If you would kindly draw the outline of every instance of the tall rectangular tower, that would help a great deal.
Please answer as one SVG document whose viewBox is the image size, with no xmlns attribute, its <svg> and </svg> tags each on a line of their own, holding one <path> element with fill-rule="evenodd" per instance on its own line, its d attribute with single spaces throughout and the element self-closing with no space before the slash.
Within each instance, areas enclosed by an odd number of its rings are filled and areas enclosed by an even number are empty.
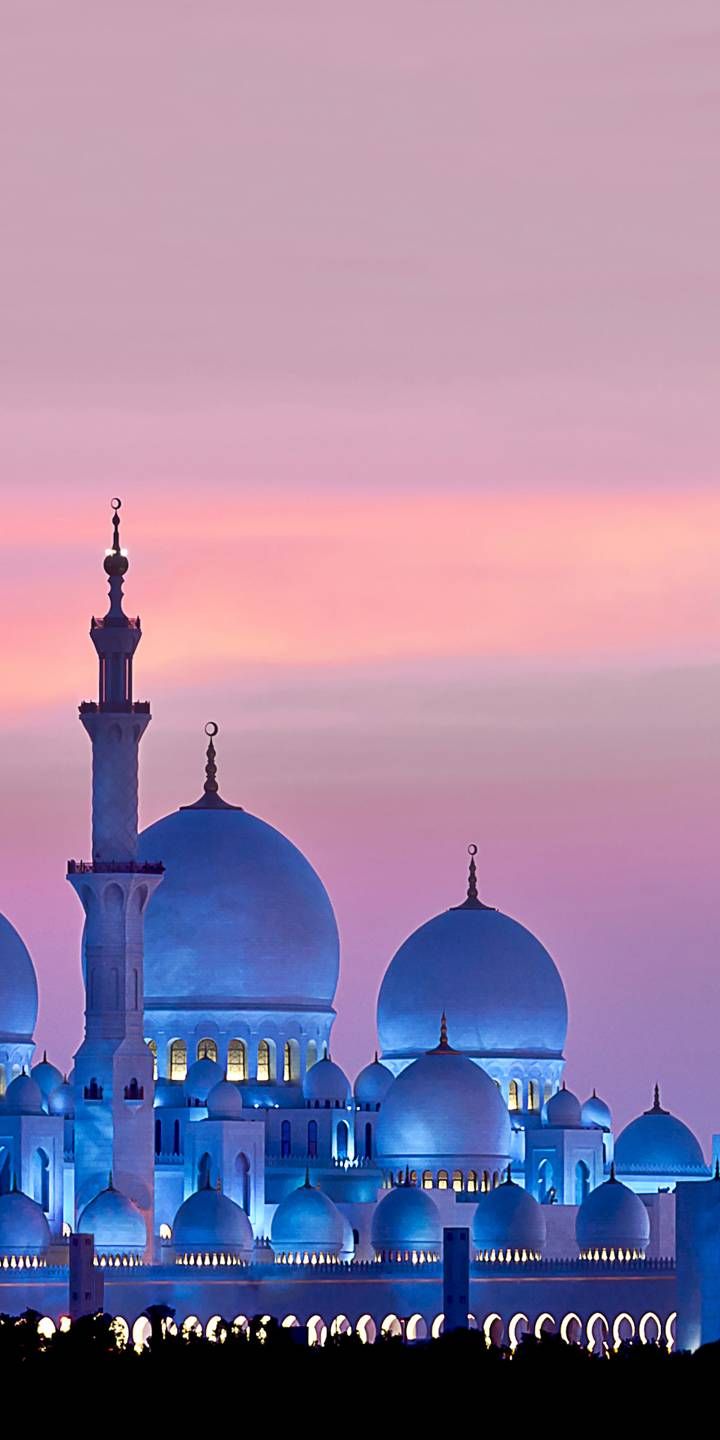
<svg viewBox="0 0 720 1440">
<path fill-rule="evenodd" d="M 137 859 L 139 743 L 150 720 L 150 704 L 133 700 L 132 675 L 133 658 L 141 637 L 140 621 L 124 615 L 121 590 L 129 562 L 119 543 L 119 501 L 113 501 L 113 544 L 103 563 L 109 579 L 110 607 L 103 619 L 92 618 L 90 634 L 99 658 L 99 692 L 97 702 L 83 702 L 79 715 L 92 743 L 92 860 L 68 863 L 68 877 L 85 910 L 85 1037 L 75 1057 L 75 1192 L 76 1218 L 112 1176 L 114 1187 L 130 1199 L 146 1220 L 148 1254 L 153 1240 L 154 1155 L 153 1105 L 154 1097 L 153 1060 L 143 1035 L 143 933 L 145 909 L 164 872 L 161 864 L 140 864 Z"/>
</svg>

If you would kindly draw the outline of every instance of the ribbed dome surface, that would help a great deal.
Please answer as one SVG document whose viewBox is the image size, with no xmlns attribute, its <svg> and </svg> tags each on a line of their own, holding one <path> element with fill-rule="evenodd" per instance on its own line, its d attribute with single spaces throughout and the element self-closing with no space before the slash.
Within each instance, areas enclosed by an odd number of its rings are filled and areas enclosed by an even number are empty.
<svg viewBox="0 0 720 1440">
<path fill-rule="evenodd" d="M 239 808 L 187 808 L 166 816 L 141 833 L 139 845 L 140 860 L 164 862 L 166 876 L 148 908 L 145 926 L 145 995 L 169 1008 L 200 1001 L 215 1009 L 227 1004 L 287 1006 L 295 1002 L 330 1009 L 338 980 L 339 952 L 337 927 L 329 898 L 316 872 L 297 848 L 276 829 Z"/>
<path fill-rule="evenodd" d="M 342 1069 L 328 1057 L 324 1057 L 311 1066 L 303 1078 L 303 1094 L 306 1101 L 323 1103 L 327 1101 L 334 1105 L 337 1101 L 343 1105 L 347 1104 L 351 1096 L 350 1082 Z"/>
<path fill-rule="evenodd" d="M 480 1195 L 472 1225 L 473 1242 L 477 1252 L 524 1251 L 532 1254 L 542 1254 L 546 1240 L 546 1223 L 542 1208 L 532 1195 L 514 1182 L 505 1182 Z"/>
<path fill-rule="evenodd" d="M 43 1256 L 50 1245 L 51 1235 L 47 1220 L 40 1205 L 18 1189 L 0 1195 L 0 1256 Z"/>
<path fill-rule="evenodd" d="M 15 1078 L 7 1088 L 5 1096 L 5 1108 L 6 1112 L 17 1114 L 38 1115 L 44 1113 L 44 1097 L 39 1085 L 30 1075 L 22 1074 Z"/>
<path fill-rule="evenodd" d="M 393 1073 L 375 1057 L 374 1061 L 365 1066 L 359 1073 L 355 1081 L 354 1092 L 356 1101 L 361 1105 L 375 1106 L 382 1103 L 394 1079 Z"/>
<path fill-rule="evenodd" d="M 641 1198 L 621 1182 L 612 1178 L 590 1192 L 580 1206 L 576 1218 L 576 1239 L 581 1252 L 613 1248 L 644 1253 L 648 1245 L 650 1233 L 650 1222 L 648 1212 Z"/>
<path fill-rule="evenodd" d="M 31 957 L 19 934 L 5 916 L 0 913 L 0 1040 L 31 1042 L 36 1023 L 38 1007 L 38 993 L 36 975 Z"/>
<path fill-rule="evenodd" d="M 220 1191 L 208 1187 L 199 1190 L 188 1197 L 178 1209 L 172 1229 L 172 1240 L 176 1251 L 221 1253 L 249 1260 L 252 1255 L 254 1240 L 250 1221 L 241 1207 Z"/>
<path fill-rule="evenodd" d="M 405 1068 L 389 1088 L 380 1112 L 377 1127 L 377 1153 L 379 1160 L 396 1164 L 480 1158 L 506 1165 L 510 1147 L 510 1125 L 508 1113 L 498 1088 L 485 1071 L 463 1055 L 438 1047 Z"/>
<path fill-rule="evenodd" d="M 458 1050 L 479 1057 L 508 1056 L 561 1058 L 567 1030 L 567 1004 L 562 982 L 551 956 L 528 930 L 504 914 L 487 908 L 459 908 L 442 913 L 416 930 L 398 950 L 383 979 L 378 1002 L 378 1031 L 384 1058 L 401 1058 L 417 1055 L 431 1048 L 436 1033 L 439 996 L 451 1021 L 453 1044 Z"/>
<path fill-rule="evenodd" d="M 95 1249 L 100 1254 L 135 1254 L 144 1251 L 146 1243 L 146 1225 L 143 1215 L 129 1199 L 110 1185 L 96 1196 L 83 1210 L 78 1223 L 78 1233 L 94 1235 Z"/>
<path fill-rule="evenodd" d="M 328 1196 L 306 1182 L 283 1198 L 277 1208 L 273 1217 L 271 1229 L 271 1238 L 273 1249 L 277 1255 L 290 1253 L 339 1255 L 343 1245 L 344 1231 L 343 1216 Z"/>
<path fill-rule="evenodd" d="M 402 1184 L 388 1191 L 380 1200 L 373 1214 L 371 1234 L 372 1244 L 377 1252 L 403 1252 L 407 1250 L 440 1252 L 442 1239 L 442 1224 L 438 1208 L 429 1193 L 412 1185 Z"/>
</svg>

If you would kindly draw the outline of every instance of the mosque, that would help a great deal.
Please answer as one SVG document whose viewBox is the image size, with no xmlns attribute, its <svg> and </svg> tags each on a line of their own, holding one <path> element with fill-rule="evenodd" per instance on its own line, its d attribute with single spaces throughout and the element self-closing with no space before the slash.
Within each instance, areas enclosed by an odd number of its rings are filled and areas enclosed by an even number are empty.
<svg viewBox="0 0 720 1440">
<path fill-rule="evenodd" d="M 465 1236 L 467 1291 L 461 1321 L 512 1347 L 527 1332 L 557 1331 L 565 1338 L 600 1350 L 630 1338 L 689 1347 L 720 1335 L 720 1167 L 709 1165 L 698 1139 L 655 1089 L 641 1113 L 616 1136 L 609 1107 L 595 1092 L 581 1102 L 563 1079 L 568 1012 L 563 982 L 552 957 L 532 932 L 479 897 L 474 848 L 443 913 L 421 922 L 389 962 L 376 1009 L 379 1050 L 352 1083 L 331 1054 L 340 943 L 332 904 L 320 877 L 290 839 L 219 792 L 214 724 L 209 725 L 205 777 L 199 796 L 180 795 L 177 809 L 138 834 L 138 747 L 151 718 L 149 703 L 134 699 L 134 662 L 142 627 L 122 607 L 128 557 L 120 544 L 120 501 L 113 501 L 113 544 L 104 556 L 110 607 L 89 628 L 99 672 L 97 699 L 79 705 L 92 750 L 92 852 L 68 863 L 67 877 L 83 909 L 84 1036 L 69 1076 L 33 1052 L 39 993 L 32 958 L 12 923 L 0 916 L 0 1312 L 38 1311 L 48 1332 L 101 1303 L 116 1319 L 118 1333 L 141 1345 L 149 1329 L 146 1308 L 161 1301 L 175 1312 L 172 1326 L 213 1336 L 221 1317 L 243 1327 L 253 1315 L 271 1316 L 315 1343 L 353 1328 L 369 1344 L 388 1332 L 416 1342 L 446 1325 L 448 1236 Z"/>
</svg>

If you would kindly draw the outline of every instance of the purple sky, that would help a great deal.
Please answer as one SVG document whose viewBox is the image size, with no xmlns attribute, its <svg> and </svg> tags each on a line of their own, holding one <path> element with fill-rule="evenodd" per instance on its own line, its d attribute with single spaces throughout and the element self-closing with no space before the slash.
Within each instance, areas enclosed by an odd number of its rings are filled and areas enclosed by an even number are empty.
<svg viewBox="0 0 720 1440">
<path fill-rule="evenodd" d="M 77 903 L 63 879 L 66 858 L 88 852 L 88 748 L 74 709 L 95 684 L 87 617 L 102 605 L 108 496 L 122 494 L 132 566 L 127 596 L 144 618 L 138 689 L 152 698 L 155 720 L 144 746 L 144 821 L 194 797 L 202 771 L 202 721 L 219 719 L 223 789 L 291 834 L 320 869 L 336 905 L 344 947 L 335 1053 L 354 1071 L 372 1051 L 375 991 L 391 953 L 412 927 L 462 896 L 466 842 L 478 841 L 483 895 L 532 927 L 556 956 L 570 995 L 569 1082 L 584 1095 L 595 1083 L 623 1121 L 650 1102 L 652 1082 L 707 1142 L 720 1120 L 715 1101 L 718 1019 L 718 440 L 720 205 L 716 194 L 720 29 L 716 4 L 673 0 L 537 3 L 277 3 L 7 0 L 0 55 L 0 159 L 4 204 L 0 298 L 3 667 L 0 685 L 1 907 L 27 936 L 42 980 L 39 1041 L 67 1065 L 81 1026 Z"/>
</svg>

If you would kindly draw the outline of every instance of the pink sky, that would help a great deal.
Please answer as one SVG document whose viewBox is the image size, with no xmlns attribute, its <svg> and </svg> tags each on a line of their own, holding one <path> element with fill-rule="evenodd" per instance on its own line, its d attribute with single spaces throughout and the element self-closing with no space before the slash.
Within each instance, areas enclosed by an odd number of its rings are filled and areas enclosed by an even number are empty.
<svg viewBox="0 0 720 1440">
<path fill-rule="evenodd" d="M 130 0 L 111 11 L 88 0 L 11 0 L 4 9 L 0 83 L 0 163 L 4 200 L 0 306 L 0 601 L 4 618 L 0 691 L 1 907 L 24 932 L 42 979 L 39 1040 L 64 1065 L 80 1036 L 79 907 L 63 878 L 67 856 L 88 853 L 89 752 L 74 709 L 96 683 L 87 618 L 103 606 L 108 497 L 121 493 L 131 566 L 127 600 L 144 618 L 137 682 L 156 716 L 143 748 L 142 811 L 146 822 L 195 796 L 202 772 L 202 722 L 217 718 L 223 790 L 291 834 L 318 867 L 335 902 L 344 946 L 335 1053 L 354 1072 L 373 1050 L 375 992 L 390 955 L 412 927 L 462 896 L 466 843 L 478 841 L 483 894 L 534 929 L 555 955 L 570 995 L 568 1082 L 584 1095 L 595 1083 L 623 1121 L 648 1103 L 653 1082 L 707 1143 L 720 1121 L 714 1098 L 718 1024 L 718 652 L 720 495 L 717 489 L 720 211 L 715 185 L 720 25 L 715 4 L 657 0 L 603 6 L 427 0 L 238 5 L 228 0 Z"/>
</svg>

